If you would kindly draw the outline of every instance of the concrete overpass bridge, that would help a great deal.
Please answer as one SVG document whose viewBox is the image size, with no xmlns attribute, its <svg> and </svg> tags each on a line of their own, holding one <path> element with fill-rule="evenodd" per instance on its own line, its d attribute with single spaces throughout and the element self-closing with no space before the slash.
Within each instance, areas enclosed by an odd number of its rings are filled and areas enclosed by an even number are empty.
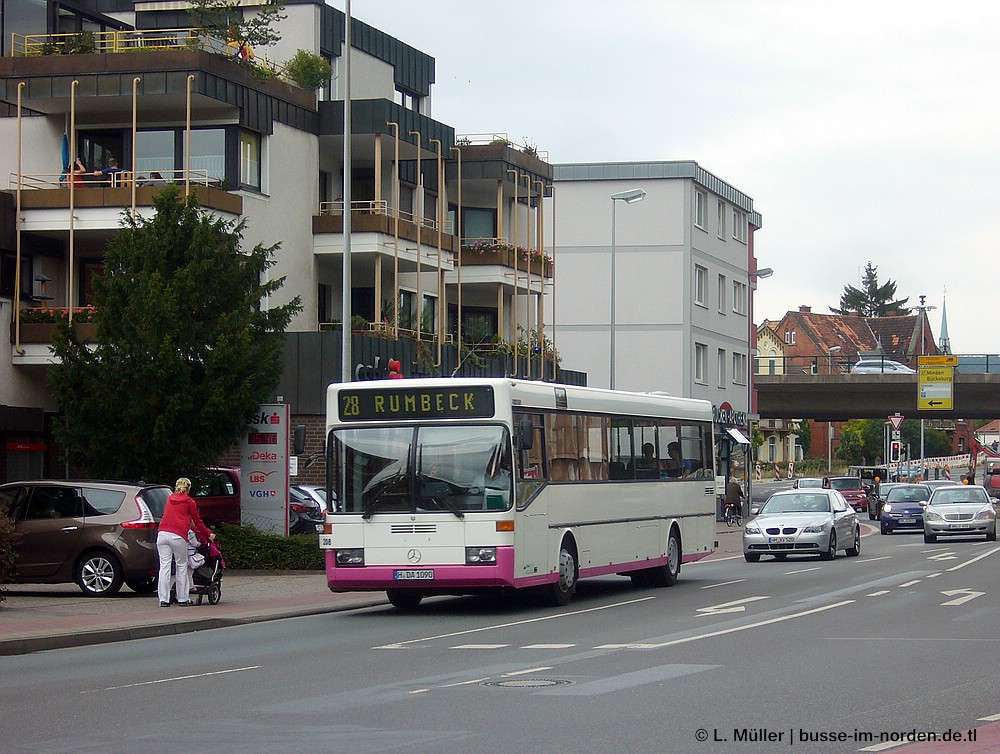
<svg viewBox="0 0 1000 754">
<path fill-rule="evenodd" d="M 755 374 L 753 378 L 757 397 L 758 414 L 764 419 L 811 419 L 823 421 L 842 421 L 868 418 L 883 419 L 892 414 L 902 414 L 908 419 L 1000 419 L 1000 372 L 970 374 L 955 370 L 953 387 L 953 410 L 917 410 L 918 375 L 806 374 Z"/>
</svg>

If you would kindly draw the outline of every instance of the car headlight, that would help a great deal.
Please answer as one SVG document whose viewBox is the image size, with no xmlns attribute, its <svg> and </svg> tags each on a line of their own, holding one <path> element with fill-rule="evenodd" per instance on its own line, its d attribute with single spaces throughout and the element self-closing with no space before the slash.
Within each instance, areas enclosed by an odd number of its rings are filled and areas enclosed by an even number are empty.
<svg viewBox="0 0 1000 754">
<path fill-rule="evenodd" d="M 751 535 L 757 535 L 761 534 L 760 528 L 756 525 L 750 524 L 745 525 L 745 533 Z"/>
<path fill-rule="evenodd" d="M 931 510 L 925 510 L 925 519 L 929 521 L 942 521 L 943 519 L 941 514 L 935 511 Z"/>
<path fill-rule="evenodd" d="M 994 511 L 990 509 L 984 509 L 976 514 L 975 519 L 980 520 L 989 521 L 994 520 L 995 516 Z"/>
<path fill-rule="evenodd" d="M 496 565 L 496 547 L 467 547 L 465 550 L 465 561 L 467 565 Z"/>
<path fill-rule="evenodd" d="M 344 549 L 338 549 L 335 556 L 337 566 L 364 566 L 364 552 L 363 548 L 346 548 Z"/>
<path fill-rule="evenodd" d="M 827 524 L 818 524 L 804 527 L 803 530 L 804 533 L 821 533 L 827 530 Z"/>
</svg>

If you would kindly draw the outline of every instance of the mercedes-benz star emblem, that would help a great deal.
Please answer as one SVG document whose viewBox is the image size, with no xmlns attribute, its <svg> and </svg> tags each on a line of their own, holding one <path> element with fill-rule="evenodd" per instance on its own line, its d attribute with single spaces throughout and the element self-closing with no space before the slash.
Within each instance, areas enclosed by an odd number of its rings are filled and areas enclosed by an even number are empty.
<svg viewBox="0 0 1000 754">
<path fill-rule="evenodd" d="M 420 562 L 422 556 L 419 550 L 415 549 L 410 549 L 407 554 L 407 558 L 410 562 L 415 564 Z"/>
</svg>

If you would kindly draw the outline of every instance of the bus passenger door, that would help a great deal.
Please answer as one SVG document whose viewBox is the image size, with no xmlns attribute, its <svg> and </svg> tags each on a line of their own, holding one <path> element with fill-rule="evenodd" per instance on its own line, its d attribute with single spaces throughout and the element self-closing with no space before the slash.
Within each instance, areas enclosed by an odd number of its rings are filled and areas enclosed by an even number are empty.
<svg viewBox="0 0 1000 754">
<path fill-rule="evenodd" d="M 516 415 L 517 420 L 530 419 L 536 428 L 530 448 L 516 447 L 515 518 L 515 562 L 514 579 L 532 578 L 549 573 L 548 552 L 548 505 L 547 496 L 542 490 L 545 483 L 544 448 L 544 434 L 538 431 L 542 425 L 542 417 L 536 414 Z"/>
</svg>

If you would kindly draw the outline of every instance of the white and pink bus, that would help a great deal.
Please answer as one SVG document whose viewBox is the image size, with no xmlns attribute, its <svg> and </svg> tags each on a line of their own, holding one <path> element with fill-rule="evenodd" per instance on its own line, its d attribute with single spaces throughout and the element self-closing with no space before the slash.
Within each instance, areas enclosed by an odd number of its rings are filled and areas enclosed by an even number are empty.
<svg viewBox="0 0 1000 754">
<path fill-rule="evenodd" d="M 704 558 L 714 548 L 716 507 L 711 403 L 705 401 L 509 379 L 419 379 L 333 384 L 327 391 L 327 499 L 337 503 L 328 513 L 320 544 L 325 551 L 328 586 L 333 592 L 385 590 L 393 606 L 414 609 L 425 596 L 526 588 L 542 589 L 553 604 L 567 605 L 580 578 L 619 573 L 641 586 L 669 586 L 677 580 L 682 563 Z"/>
</svg>

